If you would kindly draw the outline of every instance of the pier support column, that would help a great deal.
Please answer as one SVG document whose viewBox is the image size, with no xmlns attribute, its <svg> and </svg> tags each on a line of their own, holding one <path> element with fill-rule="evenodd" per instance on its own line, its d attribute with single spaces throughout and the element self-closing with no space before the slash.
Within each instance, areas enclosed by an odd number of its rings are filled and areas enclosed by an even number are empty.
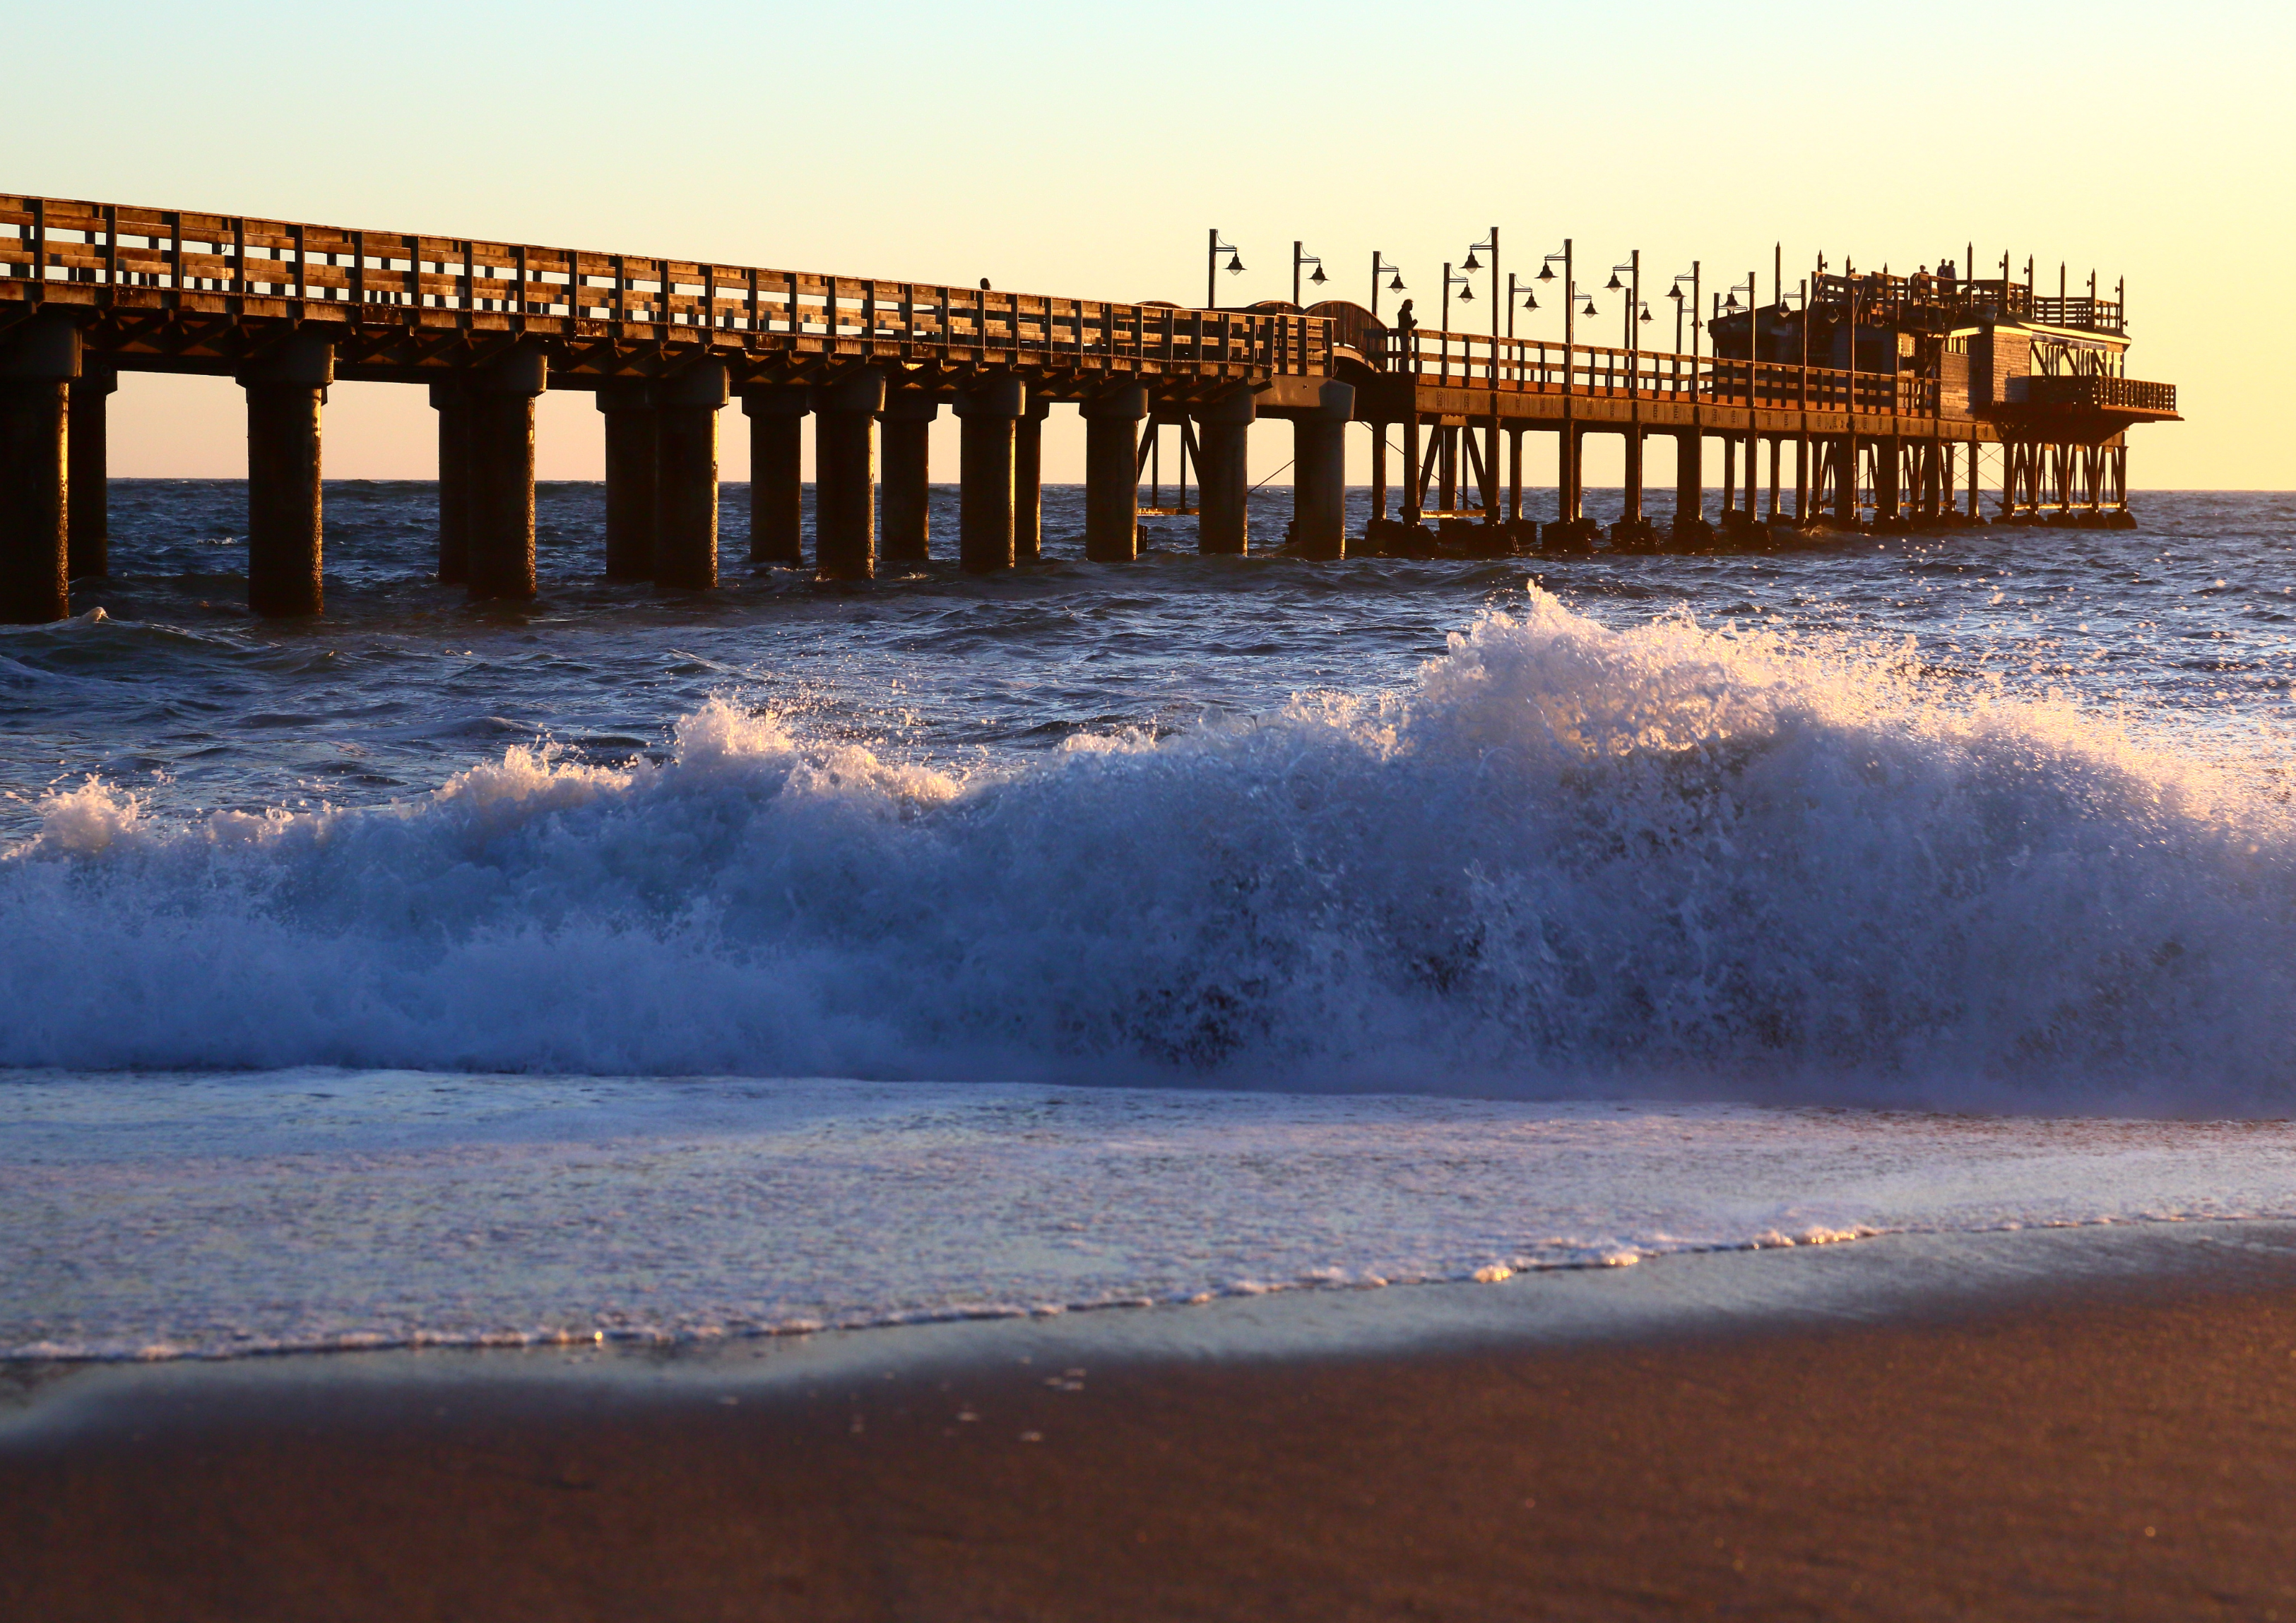
<svg viewBox="0 0 2296 1623">
<path fill-rule="evenodd" d="M 658 586 L 682 590 L 711 590 L 718 585 L 718 414 L 729 399 L 727 370 L 723 361 L 693 362 L 655 385 L 658 415 L 654 578 Z"/>
<path fill-rule="evenodd" d="M 1294 510 L 1292 545 L 1302 557 L 1335 561 L 1345 557 L 1345 435 L 1353 413 L 1354 386 L 1332 380 L 1321 385 L 1316 408 L 1294 417 Z"/>
<path fill-rule="evenodd" d="M 816 566 L 821 578 L 837 579 L 868 579 L 873 576 L 875 561 L 875 418 L 887 399 L 884 373 L 864 367 L 847 373 L 816 390 Z"/>
<path fill-rule="evenodd" d="M 1858 496 L 1857 448 L 1855 435 L 1845 435 L 1834 442 L 1833 454 L 1835 461 L 1834 522 L 1838 528 L 1847 530 L 1857 528 L 1859 506 Z"/>
<path fill-rule="evenodd" d="M 42 623 L 69 615 L 69 383 L 81 373 L 78 329 L 66 316 L 44 314 L 20 325 L 0 350 L 0 623 Z"/>
<path fill-rule="evenodd" d="M 1903 458 L 1902 441 L 1893 435 L 1874 441 L 1874 521 L 1877 530 L 1903 528 L 1900 471 Z"/>
<path fill-rule="evenodd" d="M 1979 442 L 1972 440 L 1968 446 L 1968 463 L 1966 490 L 1966 517 L 1971 523 L 1981 522 L 1980 477 Z"/>
<path fill-rule="evenodd" d="M 1368 425 L 1372 431 L 1373 443 L 1371 470 L 1371 512 L 1367 526 L 1382 523 L 1388 517 L 1389 486 L 1387 423 L 1383 422 L 1373 422 Z"/>
<path fill-rule="evenodd" d="M 604 420 L 605 516 L 605 576 L 611 581 L 651 581 L 655 577 L 658 512 L 660 415 L 652 383 L 624 381 L 603 385 L 596 391 L 596 405 Z"/>
<path fill-rule="evenodd" d="M 878 415 L 882 480 L 882 554 L 887 563 L 922 564 L 930 558 L 930 431 L 939 408 L 939 400 L 926 389 L 914 389 L 892 391 Z"/>
<path fill-rule="evenodd" d="M 1794 519 L 1797 526 L 1806 526 L 1811 521 L 1810 439 L 1806 432 L 1797 436 L 1795 457 L 1795 491 Z"/>
<path fill-rule="evenodd" d="M 810 409 L 811 390 L 802 386 L 782 385 L 750 388 L 742 394 L 742 409 L 749 417 L 751 460 L 750 558 L 753 566 L 801 567 L 803 563 L 802 525 L 802 419 Z"/>
<path fill-rule="evenodd" d="M 429 384 L 430 403 L 438 414 L 438 580 L 442 584 L 467 583 L 472 469 L 470 395 L 461 381 L 451 380 Z"/>
<path fill-rule="evenodd" d="M 1127 563 L 1137 558 L 1139 446 L 1138 425 L 1148 411 L 1147 391 L 1143 385 L 1130 383 L 1084 401 L 1078 408 L 1086 422 L 1086 551 L 1088 561 Z"/>
<path fill-rule="evenodd" d="M 268 617 L 313 616 L 323 611 L 322 405 L 333 374 L 333 346 L 326 337 L 306 327 L 241 374 L 248 411 L 249 603 L 256 613 Z"/>
<path fill-rule="evenodd" d="M 1013 522 L 1015 562 L 1032 565 L 1042 561 L 1042 427 L 1052 403 L 1032 397 L 1014 422 Z"/>
<path fill-rule="evenodd" d="M 1705 528 L 1702 513 L 1702 434 L 1693 428 L 1676 434 L 1676 497 L 1672 532 L 1677 538 L 1703 535 Z"/>
<path fill-rule="evenodd" d="M 547 356 L 540 349 L 520 349 L 472 373 L 469 380 L 470 453 L 468 580 L 471 597 L 480 600 L 531 598 L 536 593 L 534 463 L 535 458 L 535 401 L 547 386 Z"/>
<path fill-rule="evenodd" d="M 108 577 L 108 479 L 107 398 L 118 389 L 118 373 L 109 369 L 86 371 L 68 387 L 68 496 L 69 574 L 74 578 Z"/>
<path fill-rule="evenodd" d="M 1245 554 L 1249 546 L 1249 482 L 1247 456 L 1250 428 L 1256 416 L 1256 397 L 1246 388 L 1196 412 L 1201 454 L 1199 549 L 1204 554 Z"/>
<path fill-rule="evenodd" d="M 1421 522 L 1423 492 L 1420 478 L 1421 444 L 1421 422 L 1414 411 L 1402 420 L 1403 435 L 1402 455 L 1404 487 L 1400 504 L 1400 522 L 1408 529 L 1417 529 Z"/>
<path fill-rule="evenodd" d="M 1014 512 L 1015 424 L 1028 405 L 1022 380 L 1010 376 L 985 379 L 957 398 L 955 412 L 962 421 L 961 452 L 960 562 L 969 572 L 991 572 L 1012 569 L 1015 561 Z"/>
<path fill-rule="evenodd" d="M 1644 462 L 1645 431 L 1639 422 L 1633 422 L 1624 429 L 1624 498 L 1622 517 L 1611 527 L 1610 536 L 1614 550 L 1654 553 L 1661 544 L 1659 533 L 1644 514 Z"/>
</svg>

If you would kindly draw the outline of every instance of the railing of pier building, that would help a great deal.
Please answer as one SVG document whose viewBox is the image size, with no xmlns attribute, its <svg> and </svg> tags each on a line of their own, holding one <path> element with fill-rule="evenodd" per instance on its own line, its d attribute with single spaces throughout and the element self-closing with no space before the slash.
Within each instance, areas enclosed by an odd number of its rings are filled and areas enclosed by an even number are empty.
<svg viewBox="0 0 2296 1623">
<path fill-rule="evenodd" d="M 1406 373 L 1424 385 L 1538 395 L 1787 410 L 1803 410 L 1896 415 L 1936 415 L 1939 407 L 1939 381 L 1913 374 L 1849 371 L 1726 358 L 1415 329 L 1387 332 L 1376 365 L 1386 372 Z"/>
</svg>

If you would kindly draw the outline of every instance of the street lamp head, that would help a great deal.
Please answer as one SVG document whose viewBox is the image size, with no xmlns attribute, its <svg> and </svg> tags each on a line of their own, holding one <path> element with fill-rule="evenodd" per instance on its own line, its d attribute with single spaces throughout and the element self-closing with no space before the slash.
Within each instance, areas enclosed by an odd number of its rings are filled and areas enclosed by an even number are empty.
<svg viewBox="0 0 2296 1623">
<path fill-rule="evenodd" d="M 1604 291 L 1622 291 L 1623 285 L 1619 280 L 1615 269 L 1605 284 Z"/>
<path fill-rule="evenodd" d="M 1245 268 L 1241 261 L 1240 250 L 1235 250 L 1226 268 L 1227 272 L 1232 275 L 1242 274 Z"/>
<path fill-rule="evenodd" d="M 1666 296 L 1679 305 L 1685 297 L 1678 283 L 1670 289 Z"/>
<path fill-rule="evenodd" d="M 1539 307 L 1538 303 L 1534 291 L 1526 293 L 1523 308 L 1527 311 L 1536 311 Z"/>
<path fill-rule="evenodd" d="M 1319 261 L 1317 266 L 1309 280 L 1319 285 L 1324 283 L 1328 279 Z"/>
<path fill-rule="evenodd" d="M 1642 307 L 1638 319 L 1640 323 L 1647 324 L 1653 320 L 1645 301 Z"/>
<path fill-rule="evenodd" d="M 1480 271 L 1481 264 L 1472 248 L 1461 267 L 1464 271 L 1471 273 Z"/>
<path fill-rule="evenodd" d="M 1728 294 L 1724 308 L 1734 311 L 1739 307 L 1734 291 Z"/>
<path fill-rule="evenodd" d="M 1555 279 L 1554 273 L 1551 265 L 1543 265 L 1536 279 L 1542 282 L 1550 282 Z"/>
<path fill-rule="evenodd" d="M 1594 316 L 1599 313 L 1590 295 L 1582 312 L 1584 316 Z"/>
<path fill-rule="evenodd" d="M 1463 286 L 1459 297 L 1460 302 L 1472 302 L 1474 298 L 1472 284 Z"/>
<path fill-rule="evenodd" d="M 1396 270 L 1389 285 L 1389 291 L 1399 292 L 1405 291 L 1406 285 L 1400 278 L 1399 270 Z"/>
</svg>

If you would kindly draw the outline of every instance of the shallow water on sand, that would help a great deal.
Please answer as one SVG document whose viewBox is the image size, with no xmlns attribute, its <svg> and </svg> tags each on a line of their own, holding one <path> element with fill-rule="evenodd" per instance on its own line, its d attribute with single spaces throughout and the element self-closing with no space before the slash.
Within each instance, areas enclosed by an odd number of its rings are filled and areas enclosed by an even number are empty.
<svg viewBox="0 0 2296 1623">
<path fill-rule="evenodd" d="M 20 1078 L 0 1092 L 0 1218 L 10 1236 L 8 1289 L 0 1294 L 0 1358 L 212 1357 L 285 1349 L 693 1339 L 1429 1282 L 1494 1283 L 1521 1270 L 1623 1265 L 1682 1252 L 1836 1242 L 1883 1233 L 1979 1234 L 2035 1226 L 2296 1216 L 2296 1125 L 1996 1119 L 1719 1105 L 1641 1106 L 1004 1085 L 551 1078 L 309 1071 L 232 1075 Z"/>
<path fill-rule="evenodd" d="M 0 1348 L 132 1351 L 849 1322 L 1541 1265 L 1859 1229 L 2286 1213 L 2296 1202 L 2285 1118 L 2296 1098 L 2296 837 L 2286 807 L 2296 497 L 2151 495 L 2136 532 L 2005 529 L 1838 543 L 1788 555 L 1496 561 L 1200 559 L 1169 521 L 1136 566 L 1083 563 L 1078 492 L 1048 491 L 1046 564 L 988 581 L 939 565 L 853 587 L 767 570 L 705 598 L 601 583 L 598 488 L 542 489 L 540 601 L 477 608 L 428 580 L 429 486 L 331 485 L 327 619 L 283 627 L 244 614 L 242 487 L 146 480 L 115 486 L 114 580 L 75 593 L 78 620 L 0 635 L 0 963 L 15 1006 L 0 1036 L 0 1224 L 30 1245 L 0 1291 Z M 1263 491 L 1255 529 L 1280 534 L 1288 500 Z"/>
</svg>

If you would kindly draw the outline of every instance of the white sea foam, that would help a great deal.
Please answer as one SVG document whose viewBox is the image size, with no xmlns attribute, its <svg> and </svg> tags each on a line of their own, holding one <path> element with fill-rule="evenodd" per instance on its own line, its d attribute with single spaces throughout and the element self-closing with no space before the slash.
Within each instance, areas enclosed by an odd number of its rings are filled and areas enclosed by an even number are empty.
<svg viewBox="0 0 2296 1623">
<path fill-rule="evenodd" d="M 188 827 L 144 816 L 132 795 L 94 782 L 50 798 L 40 832 L 0 860 L 0 1064 L 136 1067 L 343 1065 L 466 1070 L 1168 1081 L 1562 1096 L 1628 1093 L 2275 1114 L 2291 1103 L 2296 840 L 2280 807 L 2208 766 L 2063 709 L 1929 684 L 1876 649 L 1723 634 L 1678 619 L 1609 631 L 1538 594 L 1458 635 L 1410 690 L 1370 701 L 1301 697 L 1276 715 L 1160 738 L 1088 738 L 1019 767 L 955 774 L 805 737 L 724 700 L 685 718 L 667 762 L 611 771 L 522 748 L 390 810 L 214 816 Z"/>
</svg>

